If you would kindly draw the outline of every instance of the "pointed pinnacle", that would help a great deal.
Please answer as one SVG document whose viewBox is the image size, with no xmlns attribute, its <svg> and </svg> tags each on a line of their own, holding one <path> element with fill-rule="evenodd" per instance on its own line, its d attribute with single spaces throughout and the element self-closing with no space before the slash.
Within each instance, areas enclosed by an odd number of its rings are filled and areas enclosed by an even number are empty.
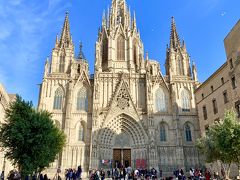
<svg viewBox="0 0 240 180">
<path fill-rule="evenodd" d="M 59 43 L 59 41 L 58 34 L 57 34 L 55 42 L 55 47 L 57 47 Z"/>
<path fill-rule="evenodd" d="M 177 48 L 175 47 L 180 46 L 180 41 L 177 31 L 174 17 L 172 17 L 171 23 L 171 27 L 170 42 L 170 48 Z"/>
<path fill-rule="evenodd" d="M 79 49 L 79 53 L 78 58 L 82 60 L 86 60 L 85 56 L 82 49 L 83 47 L 82 40 L 80 43 Z"/>
<path fill-rule="evenodd" d="M 65 18 L 63 26 L 62 31 L 60 42 L 61 45 L 66 43 L 68 45 L 70 44 L 72 40 L 71 39 L 70 29 L 69 20 L 69 14 L 70 13 L 66 12 Z"/>
</svg>

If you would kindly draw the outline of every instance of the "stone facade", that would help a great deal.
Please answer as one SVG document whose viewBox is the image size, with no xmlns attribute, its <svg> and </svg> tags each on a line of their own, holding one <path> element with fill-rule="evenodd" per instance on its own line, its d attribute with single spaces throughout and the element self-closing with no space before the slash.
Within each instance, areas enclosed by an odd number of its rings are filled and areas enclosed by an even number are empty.
<svg viewBox="0 0 240 180">
<path fill-rule="evenodd" d="M 128 166 L 162 169 L 164 173 L 172 173 L 173 169 L 179 168 L 201 167 L 201 161 L 197 150 L 194 145 L 195 140 L 200 136 L 200 130 L 196 107 L 194 91 L 198 86 L 197 72 L 195 64 L 190 65 L 190 59 L 184 42 L 180 43 L 174 19 L 172 17 L 170 43 L 166 50 L 166 76 L 162 75 L 160 64 L 156 61 L 144 56 L 144 47 L 138 30 L 135 15 L 132 19 L 130 12 L 124 0 L 113 0 L 111 9 L 103 16 L 102 25 L 98 33 L 95 55 L 95 70 L 94 75 L 89 75 L 89 65 L 82 51 L 81 44 L 78 56 L 74 56 L 74 47 L 70 33 L 68 14 L 65 19 L 60 39 L 56 38 L 55 46 L 52 52 L 51 62 L 46 61 L 43 81 L 41 85 L 39 100 L 39 109 L 45 109 L 53 113 L 54 122 L 67 134 L 67 144 L 59 158 L 52 164 L 52 168 L 75 168 L 81 164 L 85 172 L 92 168 L 110 168 L 110 164 L 103 164 L 108 160 L 112 160 L 112 167 L 121 164 Z"/>
<path fill-rule="evenodd" d="M 227 57 L 227 61 L 215 72 L 203 83 L 198 88 L 195 93 L 196 95 L 196 103 L 197 103 L 200 126 L 202 135 L 204 135 L 209 126 L 210 126 L 224 117 L 224 112 L 232 108 L 237 111 L 238 117 L 240 117 L 240 56 L 240 21 L 233 27 L 233 28 L 224 40 Z"/>
<path fill-rule="evenodd" d="M 13 101 L 15 97 L 16 96 L 12 94 L 8 94 L 5 89 L 3 85 L 0 82 L 0 123 L 4 123 L 5 117 L 5 111 L 9 104 L 9 103 Z M 10 162 L 5 158 L 4 159 L 5 151 L 4 153 L 4 148 L 0 147 L 0 167 L 2 170 L 3 171 L 8 172 L 13 169 L 13 168 Z M 6 173 L 5 176 L 7 175 Z"/>
</svg>

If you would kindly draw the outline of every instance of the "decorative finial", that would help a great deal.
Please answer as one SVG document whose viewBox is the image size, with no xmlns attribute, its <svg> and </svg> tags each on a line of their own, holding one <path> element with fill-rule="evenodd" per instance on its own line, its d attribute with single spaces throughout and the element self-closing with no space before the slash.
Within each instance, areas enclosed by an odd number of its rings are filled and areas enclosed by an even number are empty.
<svg viewBox="0 0 240 180">
<path fill-rule="evenodd" d="M 150 53 L 146 52 L 146 59 L 148 62 L 149 58 L 149 54 Z"/>
<path fill-rule="evenodd" d="M 78 59 L 85 60 L 87 59 L 85 57 L 82 49 L 83 47 L 82 41 L 80 41 L 79 50 L 79 52 Z"/>
</svg>

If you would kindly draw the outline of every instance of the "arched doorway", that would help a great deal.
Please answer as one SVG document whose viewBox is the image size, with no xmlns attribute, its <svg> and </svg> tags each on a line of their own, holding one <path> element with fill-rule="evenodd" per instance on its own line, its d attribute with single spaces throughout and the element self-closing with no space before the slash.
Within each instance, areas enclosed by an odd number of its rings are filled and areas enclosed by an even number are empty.
<svg viewBox="0 0 240 180">
<path fill-rule="evenodd" d="M 120 133 L 122 134 L 116 134 L 115 137 L 113 149 L 113 158 L 112 160 L 114 169 L 116 167 L 120 168 L 122 166 L 126 167 L 131 166 L 131 148 L 132 140 L 130 136 L 124 132 Z"/>
<path fill-rule="evenodd" d="M 105 122 L 103 126 L 100 130 L 98 134 L 98 146 L 100 162 L 105 162 L 105 160 L 110 160 L 112 167 L 121 166 L 129 166 L 136 167 L 136 163 L 142 160 L 145 162 L 144 166 L 146 166 L 147 159 L 146 140 L 146 134 L 141 124 L 131 117 L 125 114 L 121 114 L 112 119 Z"/>
</svg>

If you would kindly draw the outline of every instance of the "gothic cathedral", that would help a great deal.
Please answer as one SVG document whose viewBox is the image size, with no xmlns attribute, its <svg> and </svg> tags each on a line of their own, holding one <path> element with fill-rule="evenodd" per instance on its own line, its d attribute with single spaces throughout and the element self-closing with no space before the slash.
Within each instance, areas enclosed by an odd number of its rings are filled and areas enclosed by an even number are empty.
<svg viewBox="0 0 240 180">
<path fill-rule="evenodd" d="M 185 42 L 180 42 L 174 18 L 172 18 L 170 38 L 170 43 L 166 50 L 166 75 L 163 76 L 159 63 L 144 56 L 144 47 L 137 26 L 135 15 L 132 17 L 125 0 L 112 0 L 112 4 L 108 13 L 104 14 L 95 49 L 95 68 L 94 75 L 89 75 L 89 65 L 82 51 L 82 44 L 78 56 L 74 56 L 74 46 L 70 32 L 68 14 L 66 14 L 61 36 L 56 38 L 55 46 L 52 52 L 51 61 L 46 61 L 43 81 L 40 88 L 39 109 L 45 109 L 52 112 L 55 124 L 64 131 L 67 136 L 66 146 L 56 161 L 52 164 L 53 168 L 61 167 L 63 169 L 76 167 L 81 164 L 85 173 L 94 168 L 109 168 L 121 165 L 136 168 L 151 168 L 160 169 L 165 173 L 172 173 L 173 169 L 182 168 L 187 170 L 191 167 L 201 167 L 201 159 L 194 144 L 196 140 L 200 135 L 194 92 L 199 83 L 197 77 L 197 71 L 195 65 L 191 65 Z"/>
</svg>

